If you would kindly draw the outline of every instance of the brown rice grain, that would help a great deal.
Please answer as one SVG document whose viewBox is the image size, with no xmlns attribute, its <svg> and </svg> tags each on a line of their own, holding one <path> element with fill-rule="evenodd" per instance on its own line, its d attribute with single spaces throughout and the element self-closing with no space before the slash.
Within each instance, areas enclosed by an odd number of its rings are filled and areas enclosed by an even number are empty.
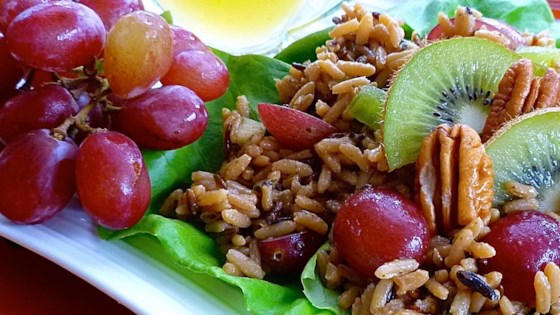
<svg viewBox="0 0 560 315">
<path fill-rule="evenodd" d="M 227 199 L 231 206 L 251 218 L 258 218 L 260 215 L 260 211 L 257 209 L 256 204 L 257 201 L 254 195 L 247 195 L 247 197 L 243 195 L 238 195 L 229 193 Z"/>
<path fill-rule="evenodd" d="M 555 304 L 560 302 L 560 267 L 553 262 L 549 262 L 545 267 L 544 272 L 550 284 L 551 288 L 551 304 Z"/>
<path fill-rule="evenodd" d="M 434 273 L 434 280 L 435 280 L 440 283 L 443 283 L 448 281 L 449 279 L 449 271 L 445 269 L 439 269 L 441 270 L 436 270 Z"/>
<path fill-rule="evenodd" d="M 493 271 L 484 275 L 484 276 L 489 286 L 495 289 L 499 286 L 502 280 L 503 276 L 500 272 L 494 271 Z"/>
<path fill-rule="evenodd" d="M 417 50 L 413 49 L 408 49 L 410 50 L 406 50 L 399 52 L 393 52 L 387 55 L 387 67 L 391 70 L 395 71 L 400 69 L 412 56 L 415 52 Z"/>
<path fill-rule="evenodd" d="M 475 17 L 467 12 L 466 8 L 461 6 L 457 8 L 456 12 L 454 28 L 455 34 L 461 36 L 471 36 L 474 31 L 475 21 Z"/>
<path fill-rule="evenodd" d="M 338 99 L 335 103 L 329 110 L 323 118 L 324 121 L 329 123 L 333 123 L 337 118 L 341 116 L 345 109 L 347 108 L 351 101 L 353 97 L 353 93 L 348 93 Z"/>
<path fill-rule="evenodd" d="M 476 273 L 478 270 L 476 263 L 476 261 L 474 258 L 468 257 L 469 258 L 465 258 L 460 261 L 460 265 L 464 268 L 464 270 Z"/>
<path fill-rule="evenodd" d="M 285 221 L 281 221 L 277 223 L 259 228 L 254 232 L 254 236 L 258 239 L 266 239 L 272 237 L 272 238 L 281 236 L 289 234 L 295 231 L 296 227 L 296 222 L 287 220 Z"/>
<path fill-rule="evenodd" d="M 397 293 L 399 295 L 403 295 L 410 291 L 416 290 L 426 284 L 426 282 L 430 279 L 428 271 L 419 269 L 421 270 L 416 270 L 393 278 L 394 283 L 398 286 Z"/>
<path fill-rule="evenodd" d="M 333 289 L 337 287 L 342 283 L 344 279 L 343 278 L 339 272 L 337 266 L 330 262 L 328 262 L 326 266 L 325 279 L 327 288 Z"/>
<path fill-rule="evenodd" d="M 306 210 L 302 210 L 294 213 L 294 220 L 296 223 L 322 235 L 326 235 L 328 231 L 328 226 L 326 222 L 320 217 L 314 213 Z"/>
<path fill-rule="evenodd" d="M 398 259 L 386 263 L 377 268 L 375 272 L 375 276 L 380 279 L 390 279 L 394 277 L 400 276 L 414 271 L 419 268 L 419 263 L 414 259 Z"/>
<path fill-rule="evenodd" d="M 458 232 L 454 241 L 451 247 L 449 254 L 445 259 L 445 264 L 449 267 L 455 265 L 459 263 L 461 259 L 465 258 L 465 251 L 469 245 L 473 242 L 473 232 L 469 229 L 463 229 Z"/>
<path fill-rule="evenodd" d="M 249 165 L 252 160 L 252 159 L 249 155 L 245 154 L 244 154 L 238 158 L 234 159 L 228 163 L 226 167 L 223 169 L 225 169 L 224 173 L 222 177 L 227 180 L 234 180 L 238 178 Z"/>
<path fill-rule="evenodd" d="M 356 164 L 361 170 L 366 172 L 369 171 L 369 165 L 368 160 L 357 146 L 350 143 L 344 143 L 339 146 L 340 152 L 346 157 Z"/>
<path fill-rule="evenodd" d="M 368 77 L 374 75 L 376 70 L 374 65 L 361 63 L 357 62 L 353 62 L 341 60 L 339 60 L 336 64 L 337 67 L 346 74 L 347 77 L 357 77 L 361 76 Z"/>
<path fill-rule="evenodd" d="M 227 201 L 228 191 L 224 189 L 217 189 L 219 190 L 207 191 L 197 196 L 197 202 L 199 206 L 204 207 L 213 205 L 221 203 Z"/>
<path fill-rule="evenodd" d="M 317 258 L 316 260 L 317 264 L 317 268 L 319 272 L 320 277 L 323 283 L 327 282 L 326 281 L 325 279 L 326 269 L 327 264 L 329 261 L 329 256 L 325 250 L 323 249 L 319 249 L 317 253 Z"/>
<path fill-rule="evenodd" d="M 484 307 L 485 303 L 488 300 L 483 295 L 478 292 L 473 292 L 471 296 L 471 300 L 469 308 L 469 313 L 479 313 L 482 309 Z"/>
<path fill-rule="evenodd" d="M 536 295 L 536 301 L 535 303 L 536 311 L 541 314 L 545 314 L 550 311 L 551 303 L 551 286 L 546 276 L 543 271 L 539 271 L 535 274 L 534 281 L 534 287 Z"/>
<path fill-rule="evenodd" d="M 370 306 L 370 313 L 376 314 L 377 311 L 385 306 L 388 300 L 388 296 L 391 294 L 393 287 L 393 281 L 386 279 L 382 279 L 375 287 Z"/>
<path fill-rule="evenodd" d="M 359 26 L 360 23 L 355 18 L 346 22 L 336 25 L 329 33 L 329 37 L 334 38 L 341 37 L 347 34 L 356 32 L 358 30 Z"/>
<path fill-rule="evenodd" d="M 550 313 L 553 315 L 559 315 L 560 313 L 560 303 L 555 303 L 551 305 Z"/>
<path fill-rule="evenodd" d="M 485 39 L 489 40 L 507 47 L 511 43 L 510 39 L 503 35 L 498 31 L 491 31 L 484 27 L 474 32 L 474 37 Z"/>
<path fill-rule="evenodd" d="M 320 175 L 319 174 L 317 189 L 318 193 L 322 194 L 327 190 L 331 183 L 332 173 L 329 168 L 325 165 L 322 165 Z"/>
<path fill-rule="evenodd" d="M 368 43 L 370 33 L 373 28 L 373 16 L 374 15 L 368 14 L 361 18 L 360 23 L 358 29 L 356 33 L 356 39 L 355 41 L 357 45 L 364 45 Z"/>
<path fill-rule="evenodd" d="M 254 166 L 261 168 L 269 167 L 267 166 L 271 165 L 271 162 L 270 157 L 269 157 L 265 155 L 260 155 L 256 157 L 255 156 L 252 162 Z"/>
<path fill-rule="evenodd" d="M 516 310 L 514 306 L 511 302 L 506 296 L 502 296 L 502 297 L 499 302 L 499 308 L 502 314 L 505 315 L 514 315 L 516 312 Z"/>
<path fill-rule="evenodd" d="M 469 309 L 471 300 L 471 294 L 469 290 L 459 290 L 455 296 L 449 310 L 449 313 L 455 315 L 466 315 L 469 313 Z"/>
<path fill-rule="evenodd" d="M 231 241 L 234 246 L 244 246 L 247 244 L 246 239 L 245 237 L 239 234 L 235 234 L 232 238 Z"/>
<path fill-rule="evenodd" d="M 346 75 L 343 71 L 338 68 L 332 61 L 327 59 L 328 60 L 319 60 L 318 62 L 320 67 L 322 71 L 326 73 L 335 80 L 339 81 L 344 79 Z"/>
<path fill-rule="evenodd" d="M 449 295 L 449 290 L 443 285 L 439 282 L 435 280 L 431 277 L 424 285 L 428 291 L 434 295 L 436 297 L 441 300 L 447 300 L 447 299 Z"/>
<path fill-rule="evenodd" d="M 262 185 L 261 190 L 261 204 L 264 211 L 269 211 L 272 209 L 273 205 L 273 194 L 272 196 L 273 190 L 271 186 L 271 185 L 266 182 Z"/>
<path fill-rule="evenodd" d="M 323 204 L 322 204 L 318 201 L 310 198 L 306 196 L 298 195 L 295 199 L 295 203 L 303 209 L 310 211 L 314 213 L 321 213 L 325 211 L 326 210 Z"/>
<path fill-rule="evenodd" d="M 223 221 L 215 221 L 209 223 L 205 225 L 205 231 L 211 233 L 221 233 L 229 229 L 233 229 L 233 226 Z"/>
<path fill-rule="evenodd" d="M 304 163 L 300 161 L 287 159 L 284 159 L 277 161 L 272 164 L 272 171 L 279 171 L 283 173 L 292 175 L 296 174 L 302 177 L 306 177 L 313 174 L 313 170 L 310 165 Z"/>
<path fill-rule="evenodd" d="M 370 310 L 371 304 L 375 290 L 376 286 L 374 282 L 370 282 L 366 287 L 362 293 L 360 297 L 360 298 L 362 305 L 362 314 L 370 314 Z"/>
<path fill-rule="evenodd" d="M 241 228 L 246 228 L 250 227 L 252 223 L 251 218 L 250 218 L 246 215 L 234 209 L 228 209 L 221 212 L 223 220 L 228 223 L 234 226 Z"/>
<path fill-rule="evenodd" d="M 238 267 L 244 275 L 248 276 L 248 277 L 261 279 L 265 277 L 265 273 L 261 267 L 261 266 L 251 259 L 239 251 L 234 249 L 229 249 L 226 255 L 227 260 Z"/>
<path fill-rule="evenodd" d="M 338 297 L 338 304 L 341 308 L 345 309 L 349 309 L 351 307 L 355 300 L 360 294 L 361 288 L 358 286 L 351 286 L 350 288 L 342 292 Z"/>
<path fill-rule="evenodd" d="M 355 88 L 364 86 L 369 84 L 370 82 L 371 81 L 364 76 L 354 78 L 339 82 L 332 87 L 332 93 L 335 94 L 340 94 L 353 92 Z"/>
<path fill-rule="evenodd" d="M 243 274 L 239 268 L 234 264 L 229 262 L 226 262 L 223 266 L 222 268 L 227 274 L 235 276 L 243 276 Z"/>
<path fill-rule="evenodd" d="M 506 202 L 503 206 L 502 209 L 505 213 L 509 213 L 517 211 L 522 211 L 537 210 L 539 206 L 539 201 L 535 198 L 527 198 L 525 199 L 517 199 Z"/>
<path fill-rule="evenodd" d="M 496 251 L 492 246 L 487 243 L 483 242 L 473 242 L 468 248 L 467 250 L 471 253 L 474 258 L 481 259 L 487 259 L 495 256 L 496 255 Z"/>
</svg>

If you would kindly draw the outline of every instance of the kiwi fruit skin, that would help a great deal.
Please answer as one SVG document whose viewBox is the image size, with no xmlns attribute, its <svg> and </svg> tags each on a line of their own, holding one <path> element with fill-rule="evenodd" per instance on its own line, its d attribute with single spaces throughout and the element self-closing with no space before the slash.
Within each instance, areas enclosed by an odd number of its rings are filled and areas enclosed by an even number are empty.
<svg viewBox="0 0 560 315">
<path fill-rule="evenodd" d="M 450 124 L 461 123 L 469 125 L 480 133 L 490 110 L 490 103 L 505 72 L 520 56 L 503 46 L 485 39 L 470 37 L 465 37 L 437 41 L 419 50 L 396 75 L 388 92 L 383 121 L 383 139 L 386 156 L 391 171 L 416 161 L 422 140 L 438 125 L 445 123 Z"/>
<path fill-rule="evenodd" d="M 364 86 L 353 99 L 352 101 L 346 110 L 352 117 L 366 125 L 372 129 L 376 130 L 380 128 L 383 116 L 383 111 L 387 95 L 386 91 L 383 90 L 374 86 Z"/>
<path fill-rule="evenodd" d="M 505 189 L 505 182 L 512 181 L 533 186 L 539 194 L 537 198 L 540 205 L 540 210 L 560 210 L 559 206 L 560 196 L 558 192 L 560 188 L 560 141 L 560 108 L 556 107 L 537 110 L 528 114 L 522 115 L 509 122 L 497 131 L 492 138 L 485 143 L 486 151 L 493 161 L 494 177 L 494 207 L 500 207 L 506 202 L 513 198 Z"/>
<path fill-rule="evenodd" d="M 549 67 L 559 70 L 560 66 L 560 49 L 549 47 L 527 46 L 516 48 L 516 53 L 523 57 L 531 60 L 533 64 L 533 70 L 535 75 L 542 77 L 546 72 Z"/>
</svg>

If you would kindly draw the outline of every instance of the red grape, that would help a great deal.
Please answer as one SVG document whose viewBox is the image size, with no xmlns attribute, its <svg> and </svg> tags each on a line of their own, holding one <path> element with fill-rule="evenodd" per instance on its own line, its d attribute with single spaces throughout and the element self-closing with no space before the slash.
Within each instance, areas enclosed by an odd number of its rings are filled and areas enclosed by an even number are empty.
<svg viewBox="0 0 560 315">
<path fill-rule="evenodd" d="M 32 7 L 22 12 L 13 20 L 8 28 L 6 36 L 10 50 L 15 59 L 30 67 L 50 71 L 68 71 L 76 67 L 92 64 L 96 56 L 102 52 L 105 42 L 106 31 L 100 18 L 95 12 L 86 6 L 78 3 L 67 1 L 41 4 Z"/>
<path fill-rule="evenodd" d="M 17 85 L 24 77 L 25 72 L 24 70 L 24 66 L 15 60 L 11 55 L 9 51 L 7 43 L 4 35 L 0 32 L 0 69 L 2 69 L 2 74 L 0 77 L 0 93 L 4 93 L 9 92 L 15 90 Z"/>
<path fill-rule="evenodd" d="M 483 27 L 490 31 L 496 31 L 500 33 L 507 38 L 510 42 L 508 48 L 514 50 L 518 47 L 527 46 L 527 42 L 521 33 L 516 29 L 512 26 L 508 24 L 498 20 L 490 18 L 481 18 L 475 20 L 475 24 L 474 29 L 477 30 L 481 29 Z M 445 37 L 443 29 L 439 24 L 431 30 L 427 37 L 427 40 L 430 41 L 441 39 Z M 455 21 L 454 18 L 450 19 L 450 20 L 453 25 Z"/>
<path fill-rule="evenodd" d="M 80 3 L 84 4 L 92 9 L 99 15 L 105 26 L 108 32 L 120 17 L 132 12 L 140 10 L 144 10 L 142 0 L 80 0 Z"/>
<path fill-rule="evenodd" d="M 303 231 L 275 238 L 263 240 L 259 240 L 259 251 L 262 263 L 265 268 L 273 272 L 284 274 L 296 274 L 301 272 L 307 262 L 327 239 L 321 235 L 310 231 Z"/>
<path fill-rule="evenodd" d="M 71 140 L 60 141 L 51 136 L 49 131 L 45 129 L 31 131 L 18 137 L 8 144 L 0 154 L 0 205 L 0 212 L 12 221 L 23 224 L 33 224 L 42 222 L 53 216 L 65 207 L 71 199 L 75 191 L 75 163 L 77 151 L 77 147 Z"/>
<path fill-rule="evenodd" d="M 387 262 L 397 259 L 413 258 L 421 262 L 428 247 L 430 237 L 426 220 L 414 202 L 406 198 L 397 192 L 386 188 L 366 188 L 353 194 L 342 204 L 333 224 L 333 234 L 334 244 L 344 261 L 364 277 L 372 279 L 377 268 Z"/>
<path fill-rule="evenodd" d="M 39 4 L 56 2 L 60 0 L 4 0 L 0 2 L 0 32 L 6 32 L 10 23 L 18 14 L 31 7 Z"/>
<path fill-rule="evenodd" d="M 150 181 L 146 166 L 139 149 L 134 142 L 124 135 L 114 131 L 98 131 L 87 137 L 79 147 L 76 165 L 76 180 L 78 195 L 84 208 L 92 217 L 95 222 L 110 229 L 122 229 L 130 227 L 139 221 L 147 210 L 151 195 Z"/>
<path fill-rule="evenodd" d="M 181 52 L 188 50 L 196 50 L 207 51 L 211 52 L 210 48 L 205 44 L 195 35 L 191 32 L 179 26 L 171 25 L 171 30 L 173 31 L 174 45 L 174 56 Z"/>
<path fill-rule="evenodd" d="M 105 72 L 113 93 L 121 98 L 132 98 L 140 95 L 152 87 L 168 70 L 173 59 L 173 34 L 167 22 L 160 16 L 154 13 L 143 11 L 136 11 L 120 18 L 108 33 L 104 64 Z"/>
<path fill-rule="evenodd" d="M 336 128 L 328 123 L 318 118 L 301 111 L 282 106 L 271 104 L 259 104 L 257 107 L 260 117 L 267 130 L 271 133 L 278 142 L 284 146 L 296 149 L 305 149 L 312 148 L 314 144 L 336 132 Z"/>
<path fill-rule="evenodd" d="M 78 105 L 70 93 L 63 87 L 56 85 L 47 85 L 37 89 L 24 92 L 8 100 L 0 110 L 0 139 L 7 143 L 18 135 L 31 130 L 44 128 L 51 129 L 57 127 L 67 118 L 77 113 L 78 109 Z"/>
<path fill-rule="evenodd" d="M 509 214 L 490 226 L 491 230 L 481 241 L 485 242 L 493 246 L 497 255 L 487 260 L 487 263 L 479 263 L 479 273 L 483 274 L 492 271 L 500 271 L 503 276 L 501 283 L 504 288 L 504 294 L 512 300 L 521 301 L 530 305 L 535 305 L 534 277 L 537 271 L 542 271 L 548 262 L 560 263 L 560 222 L 551 216 L 537 211 L 520 211 Z"/>
<path fill-rule="evenodd" d="M 111 118 L 112 129 L 122 132 L 128 136 L 141 147 L 158 150 L 166 150 L 179 148 L 191 143 L 201 137 L 205 130 L 208 122 L 208 117 L 205 104 L 192 90 L 182 86 L 165 86 L 157 89 L 152 89 L 135 98 L 126 100 L 118 100 L 115 105 L 120 106 L 121 110 L 113 112 Z"/>
<path fill-rule="evenodd" d="M 210 51 L 192 50 L 187 50 L 177 54 L 174 58 L 169 70 L 161 80 L 162 84 L 167 85 L 182 85 L 189 88 L 199 95 L 205 101 L 210 101 L 223 95 L 226 91 L 229 85 L 230 78 L 228 69 L 222 61 Z"/>
</svg>

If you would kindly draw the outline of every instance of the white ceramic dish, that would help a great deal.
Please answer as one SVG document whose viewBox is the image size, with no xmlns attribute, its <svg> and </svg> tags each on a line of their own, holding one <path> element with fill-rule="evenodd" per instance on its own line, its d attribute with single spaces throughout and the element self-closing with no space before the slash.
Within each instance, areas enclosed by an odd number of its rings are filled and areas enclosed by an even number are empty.
<svg viewBox="0 0 560 315">
<path fill-rule="evenodd" d="M 96 287 L 137 314 L 243 314 L 247 313 L 243 297 L 240 290 L 208 276 L 192 273 L 178 267 L 165 256 L 155 239 L 148 242 L 143 238 L 141 248 L 134 246 L 140 237 L 149 238 L 145 236 L 136 236 L 124 241 L 105 241 L 99 238 L 95 227 L 76 200 L 74 201 L 59 214 L 47 222 L 39 225 L 25 226 L 14 224 L 0 214 L 0 236 L 12 241 L 50 260 L 68 270 Z M 380 11 L 395 3 L 384 0 L 371 4 Z M 155 11 L 159 10 L 152 2 L 145 0 L 146 8 Z M 309 25 L 307 33 L 313 31 L 319 24 Z M 297 38 L 306 35 L 299 30 Z M 146 243 L 152 244 L 148 249 Z"/>
</svg>

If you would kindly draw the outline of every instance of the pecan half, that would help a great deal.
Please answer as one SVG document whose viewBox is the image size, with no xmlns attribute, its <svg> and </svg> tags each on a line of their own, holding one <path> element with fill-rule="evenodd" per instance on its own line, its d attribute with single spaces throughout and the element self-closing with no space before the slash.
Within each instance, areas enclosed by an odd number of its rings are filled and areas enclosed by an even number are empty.
<svg viewBox="0 0 560 315">
<path fill-rule="evenodd" d="M 421 146 L 419 155 L 416 165 L 416 175 L 415 179 L 416 197 L 428 222 L 431 233 L 443 233 L 447 234 L 457 227 L 466 225 L 477 217 L 486 217 L 490 212 L 494 193 L 492 188 L 494 177 L 491 159 L 486 153 L 479 136 L 475 130 L 468 126 L 459 124 L 451 126 L 445 124 L 439 126 L 425 138 Z"/>
<path fill-rule="evenodd" d="M 532 62 L 527 59 L 521 59 L 516 62 L 507 70 L 499 84 L 497 92 L 491 104 L 491 109 L 484 126 L 482 134 L 482 141 L 486 142 L 495 132 L 509 121 L 518 116 L 532 111 L 536 109 L 551 107 L 556 106 L 560 100 L 560 75 L 552 68 L 548 69 L 543 77 L 536 77 L 533 72 Z"/>
</svg>

